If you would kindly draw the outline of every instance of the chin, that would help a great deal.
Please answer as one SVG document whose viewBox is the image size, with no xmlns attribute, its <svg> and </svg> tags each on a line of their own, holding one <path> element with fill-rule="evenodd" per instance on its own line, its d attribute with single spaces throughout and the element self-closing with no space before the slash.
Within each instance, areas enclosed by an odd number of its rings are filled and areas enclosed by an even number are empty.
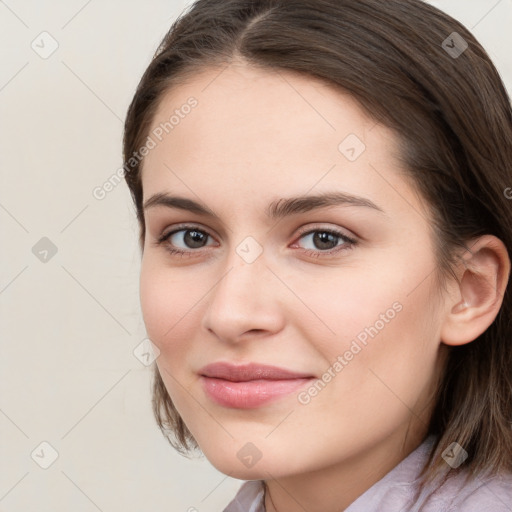
<svg viewBox="0 0 512 512">
<path fill-rule="evenodd" d="M 256 463 L 251 467 L 247 467 L 241 462 L 237 458 L 233 459 L 233 457 L 225 458 L 214 458 L 207 457 L 210 463 L 220 472 L 236 479 L 245 480 L 252 480 L 267 479 L 272 471 L 266 469 L 261 460 Z"/>
<path fill-rule="evenodd" d="M 251 443 L 247 443 L 239 447 L 239 443 L 232 441 L 226 443 L 222 450 L 217 447 L 201 447 L 204 454 L 210 463 L 219 471 L 233 478 L 243 480 L 252 480 L 267 479 L 275 470 L 279 470 L 274 459 L 265 458 L 263 454 Z"/>
<path fill-rule="evenodd" d="M 203 450 L 203 452 L 210 463 L 219 471 L 233 478 L 243 480 L 266 480 L 276 478 L 281 478 L 304 472 L 310 470 L 311 468 L 307 460 L 300 458 L 296 460 L 282 453 L 279 453 L 275 450 L 270 450 L 270 454 L 266 456 L 264 452 L 269 450 L 269 446 L 260 450 L 250 443 L 245 443 L 241 445 L 235 441 L 230 441 L 221 451 L 215 447 L 209 450 Z"/>
</svg>

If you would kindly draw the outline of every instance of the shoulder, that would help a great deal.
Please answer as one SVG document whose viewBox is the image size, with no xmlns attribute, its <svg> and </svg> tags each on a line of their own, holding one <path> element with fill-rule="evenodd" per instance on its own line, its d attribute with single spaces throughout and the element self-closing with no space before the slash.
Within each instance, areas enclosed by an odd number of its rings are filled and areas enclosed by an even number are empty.
<svg viewBox="0 0 512 512">
<path fill-rule="evenodd" d="M 233 500 L 232 500 L 222 512 L 265 512 L 264 503 L 264 488 L 262 480 L 255 480 L 253 481 L 247 481 L 243 483 Z"/>
<path fill-rule="evenodd" d="M 441 487 L 440 495 L 453 496 L 446 512 L 512 512 L 512 473 L 507 472 L 488 477 L 477 476 L 467 481 L 463 472 L 452 480 L 451 484 L 448 480 L 446 487 Z"/>
<path fill-rule="evenodd" d="M 400 510 L 410 512 L 512 512 L 512 473 L 502 473 L 497 475 L 485 477 L 481 475 L 470 478 L 466 469 L 451 469 L 444 474 L 444 478 L 421 490 L 420 484 L 421 480 L 420 474 L 432 446 L 434 438 L 430 437 L 385 476 L 364 493 L 349 506 L 346 512 L 388 512 L 392 510 Z"/>
<path fill-rule="evenodd" d="M 416 493 L 418 489 L 414 481 L 407 484 L 400 482 L 395 483 L 388 481 L 387 489 L 379 495 L 372 496 L 368 494 L 373 499 L 368 501 L 368 505 L 377 505 L 379 511 L 399 510 L 406 510 L 410 512 L 512 512 L 512 473 L 505 473 L 485 478 L 478 476 L 469 479 L 466 472 L 462 471 L 451 475 L 441 485 L 429 487 L 418 497 Z M 354 508 L 354 512 L 361 510 L 375 510 L 367 506 L 363 508 Z"/>
</svg>

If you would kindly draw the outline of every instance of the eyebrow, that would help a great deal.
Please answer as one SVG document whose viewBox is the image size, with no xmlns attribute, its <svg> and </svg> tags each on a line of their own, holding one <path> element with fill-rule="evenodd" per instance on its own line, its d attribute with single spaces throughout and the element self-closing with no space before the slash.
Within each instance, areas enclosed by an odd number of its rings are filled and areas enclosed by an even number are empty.
<svg viewBox="0 0 512 512">
<path fill-rule="evenodd" d="M 279 199 L 269 204 L 265 212 L 268 218 L 275 220 L 296 214 L 308 212 L 317 209 L 332 206 L 353 206 L 370 208 L 385 215 L 385 211 L 369 199 L 342 192 L 328 192 L 316 195 L 307 195 L 295 197 Z M 164 193 L 158 193 L 153 195 L 144 202 L 144 210 L 154 207 L 159 206 L 184 210 L 194 213 L 211 217 L 216 219 L 217 216 L 211 209 L 200 203 L 190 199 L 182 197 L 169 195 Z"/>
</svg>

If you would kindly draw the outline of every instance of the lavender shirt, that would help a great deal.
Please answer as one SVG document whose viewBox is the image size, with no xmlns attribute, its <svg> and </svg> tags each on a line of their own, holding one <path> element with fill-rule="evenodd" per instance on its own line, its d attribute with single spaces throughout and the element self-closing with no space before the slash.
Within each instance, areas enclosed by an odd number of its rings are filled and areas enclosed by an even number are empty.
<svg viewBox="0 0 512 512">
<path fill-rule="evenodd" d="M 345 512 L 512 512 L 512 472 L 485 479 L 478 478 L 464 485 L 465 472 L 458 471 L 433 493 L 431 489 L 422 495 L 417 503 L 411 505 L 416 489 L 416 478 L 422 468 L 434 440 L 434 436 L 429 436 L 422 444 L 380 480 L 351 503 Z M 258 480 L 244 482 L 236 495 L 223 512 L 265 512 L 263 482 Z"/>
</svg>

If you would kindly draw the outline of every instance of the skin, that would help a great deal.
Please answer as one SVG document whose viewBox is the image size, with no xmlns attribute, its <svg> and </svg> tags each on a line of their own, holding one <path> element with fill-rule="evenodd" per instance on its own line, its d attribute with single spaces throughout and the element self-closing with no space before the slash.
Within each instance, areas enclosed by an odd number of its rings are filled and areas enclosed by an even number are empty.
<svg viewBox="0 0 512 512">
<path fill-rule="evenodd" d="M 424 438 L 432 404 L 432 394 L 449 346 L 472 342 L 496 317 L 511 267 L 507 252 L 500 240 L 488 235 L 472 241 L 472 254 L 466 250 L 457 276 L 442 294 L 435 287 L 434 247 L 427 207 L 401 174 L 394 133 L 370 119 L 351 97 L 318 80 L 287 71 L 274 72 L 255 68 L 236 60 L 228 68 L 207 69 L 167 92 L 153 120 L 152 130 L 194 95 L 199 104 L 145 157 L 142 178 L 145 201 L 154 194 L 164 192 L 201 202 L 216 214 L 215 218 L 161 205 L 145 210 L 146 230 L 140 280 L 141 307 L 148 335 L 161 352 L 156 363 L 174 404 L 207 458 L 219 471 L 242 480 L 265 479 L 270 490 L 265 503 L 268 511 L 342 511 L 418 446 Z M 373 325 L 396 301 L 403 307 L 308 404 L 300 404 L 297 391 L 256 409 L 231 409 L 212 402 L 202 389 L 197 371 L 205 365 L 217 361 L 265 363 L 309 373 L 320 379 L 363 329 Z M 289 216 L 277 221 L 265 217 L 265 207 L 276 199 L 336 190 L 368 198 L 385 212 L 358 206 L 338 205 Z M 336 237 L 331 245 L 317 245 L 309 232 L 334 229 L 358 240 L 356 245 L 329 256 L 324 253 L 345 243 Z M 183 221 L 206 233 L 201 244 L 190 246 L 181 231 L 160 246 L 154 241 Z M 337 147 L 348 134 L 355 134 L 367 147 L 355 161 L 349 161 Z M 249 264 L 235 250 L 248 235 L 254 238 L 264 251 Z M 257 447 L 262 459 L 247 468 L 236 455 L 248 441 Z M 185 257 L 169 254 L 165 244 L 191 252 Z"/>
</svg>

